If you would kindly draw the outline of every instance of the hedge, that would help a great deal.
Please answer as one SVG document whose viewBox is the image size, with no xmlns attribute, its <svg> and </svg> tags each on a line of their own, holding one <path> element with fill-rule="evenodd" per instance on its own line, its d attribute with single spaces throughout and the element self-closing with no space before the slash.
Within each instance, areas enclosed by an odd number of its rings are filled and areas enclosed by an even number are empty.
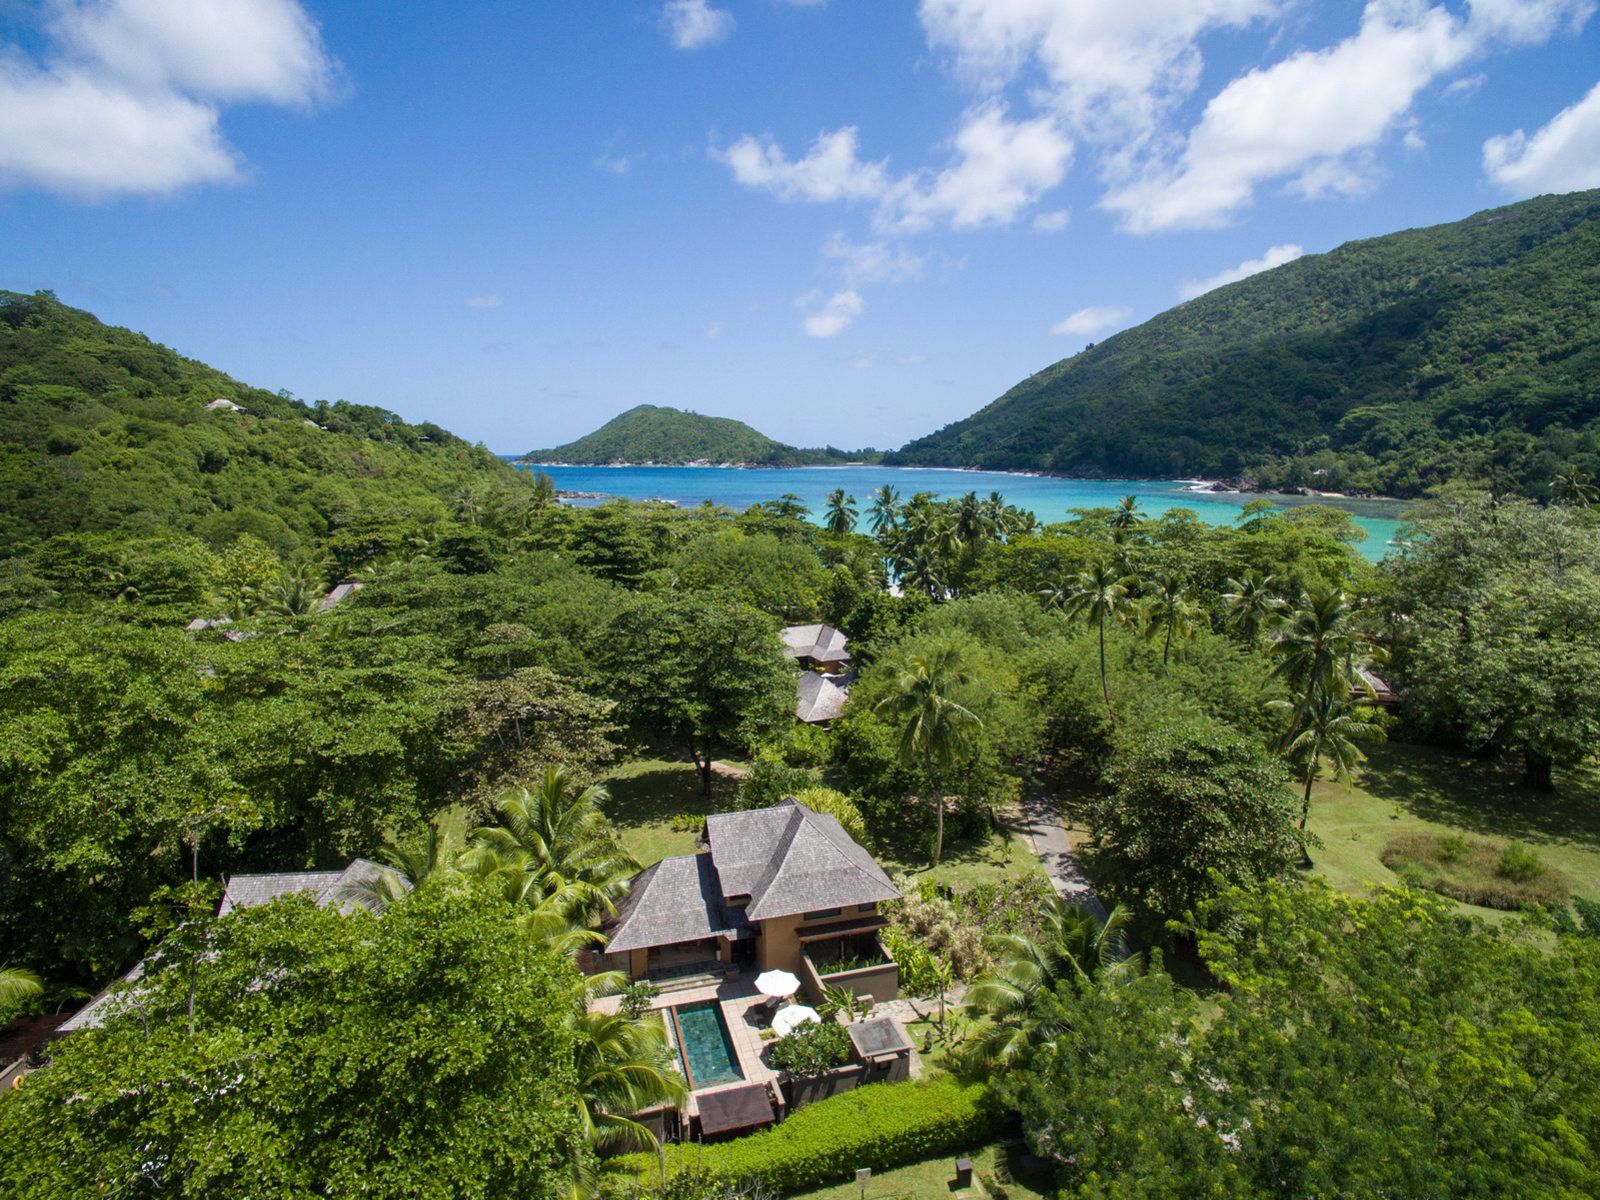
<svg viewBox="0 0 1600 1200">
<path fill-rule="evenodd" d="M 848 1181 L 859 1166 L 881 1170 L 946 1153 L 976 1149 L 997 1136 L 1006 1117 L 1003 1109 L 982 1084 L 963 1087 L 951 1079 L 868 1085 L 807 1106 L 776 1126 L 732 1141 L 707 1145 L 693 1153 L 666 1152 L 667 1173 L 696 1168 L 731 1180 L 758 1177 L 778 1192 L 800 1191 Z M 607 1164 L 612 1170 L 629 1173 L 647 1185 L 660 1179 L 661 1162 L 656 1154 L 636 1153 L 615 1158 Z"/>
</svg>

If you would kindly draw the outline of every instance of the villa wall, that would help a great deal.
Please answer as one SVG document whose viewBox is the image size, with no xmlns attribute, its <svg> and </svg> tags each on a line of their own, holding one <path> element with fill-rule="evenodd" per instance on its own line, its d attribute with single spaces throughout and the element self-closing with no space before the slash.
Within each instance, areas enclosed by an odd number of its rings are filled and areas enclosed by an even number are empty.
<svg viewBox="0 0 1600 1200">
<path fill-rule="evenodd" d="M 892 1057 L 880 1058 L 868 1063 L 852 1063 L 815 1078 L 802 1080 L 784 1079 L 780 1087 L 787 1105 L 793 1110 L 867 1084 L 889 1082 L 902 1082 L 911 1078 L 909 1053 Z"/>
</svg>

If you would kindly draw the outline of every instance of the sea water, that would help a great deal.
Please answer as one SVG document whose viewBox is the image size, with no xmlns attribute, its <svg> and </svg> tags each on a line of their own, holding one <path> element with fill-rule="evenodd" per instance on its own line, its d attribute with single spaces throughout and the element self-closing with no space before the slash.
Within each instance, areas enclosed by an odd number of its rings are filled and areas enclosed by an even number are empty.
<svg viewBox="0 0 1600 1200">
<path fill-rule="evenodd" d="M 952 469 L 857 466 L 760 469 L 730 467 L 553 466 L 528 468 L 547 472 L 560 490 L 639 500 L 658 499 L 689 507 L 707 500 L 739 510 L 790 492 L 811 509 L 811 519 L 820 523 L 828 494 L 839 487 L 856 498 L 863 530 L 871 495 L 885 482 L 899 491 L 902 501 L 919 492 L 931 492 L 941 499 L 958 497 L 972 490 L 983 498 L 993 491 L 1046 524 L 1070 518 L 1071 510 L 1114 507 L 1125 495 L 1135 495 L 1140 513 L 1156 517 L 1175 508 L 1186 508 L 1211 525 L 1230 525 L 1238 519 L 1242 506 L 1260 495 L 1198 491 L 1194 481 L 1081 480 L 1012 473 Z M 1391 550 L 1404 505 L 1396 501 L 1374 501 L 1324 497 L 1269 496 L 1279 506 L 1318 503 L 1345 509 L 1368 536 L 1357 549 L 1374 562 Z"/>
</svg>

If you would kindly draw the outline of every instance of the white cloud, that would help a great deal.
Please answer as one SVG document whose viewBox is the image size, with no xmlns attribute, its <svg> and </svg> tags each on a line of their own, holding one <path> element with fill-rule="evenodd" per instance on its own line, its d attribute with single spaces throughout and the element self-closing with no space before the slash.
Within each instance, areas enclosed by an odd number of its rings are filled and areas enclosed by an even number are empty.
<svg viewBox="0 0 1600 1200">
<path fill-rule="evenodd" d="M 338 72 L 314 23 L 295 0 L 101 0 L 95 4 L 62 2 L 53 5 L 40 60 L 0 46 L 0 186 L 35 187 L 95 200 L 119 194 L 165 195 L 195 184 L 236 182 L 243 174 L 239 155 L 226 143 L 219 126 L 222 104 L 253 101 L 302 108 L 333 95 Z"/>
<path fill-rule="evenodd" d="M 921 0 L 920 16 L 929 44 L 952 55 L 958 75 L 980 90 L 993 91 L 1013 81 L 1026 66 L 1036 66 L 1047 82 L 1038 102 L 1056 112 L 1072 132 L 1096 142 L 1124 142 L 1153 133 L 1163 117 L 1198 85 L 1202 63 L 1196 40 L 1210 30 L 1241 27 L 1279 13 L 1293 0 L 1025 0 Z"/>
<path fill-rule="evenodd" d="M 663 27 L 674 46 L 682 50 L 697 50 L 725 40 L 732 34 L 736 23 L 731 12 L 711 7 L 707 0 L 667 0 L 662 9 L 661 18 Z"/>
<path fill-rule="evenodd" d="M 1032 224 L 1033 229 L 1040 232 L 1050 233 L 1059 232 L 1067 227 L 1070 222 L 1070 211 L 1062 209 L 1050 211 L 1041 213 L 1034 217 Z"/>
<path fill-rule="evenodd" d="M 1249 259 L 1203 280 L 1186 282 L 1178 289 L 1182 300 L 1190 300 L 1214 289 L 1290 262 L 1302 256 L 1303 248 L 1297 244 L 1284 244 L 1271 247 L 1259 258 Z"/>
<path fill-rule="evenodd" d="M 502 299 L 497 293 L 486 293 L 468 297 L 465 302 L 468 307 L 480 310 L 490 310 L 500 308 L 503 303 Z"/>
<path fill-rule="evenodd" d="M 704 336 L 709 340 L 716 340 L 721 338 L 726 331 L 727 327 L 726 322 L 720 321 L 716 321 L 707 326 Z"/>
<path fill-rule="evenodd" d="M 924 230 L 942 222 L 955 229 L 1010 225 L 1064 179 L 1074 148 L 1051 116 L 1021 121 L 1010 121 L 1004 104 L 992 100 L 968 112 L 951 143 L 957 159 L 930 181 L 907 179 L 892 198 L 896 212 L 885 222 L 909 231 Z"/>
<path fill-rule="evenodd" d="M 725 150 L 713 152 L 744 186 L 765 190 L 783 200 L 809 203 L 862 202 L 875 206 L 875 226 L 889 232 L 921 232 L 941 223 L 957 229 L 1010 224 L 1063 179 L 1073 148 L 1050 116 L 1012 122 L 1003 104 L 988 101 L 968 112 L 950 144 L 955 158 L 937 174 L 925 171 L 895 177 L 885 161 L 867 162 L 858 157 L 859 133 L 854 125 L 819 134 L 802 158 L 791 159 L 772 137 L 743 136 Z"/>
<path fill-rule="evenodd" d="M 864 243 L 853 242 L 837 231 L 823 243 L 822 250 L 824 257 L 836 263 L 846 284 L 905 282 L 922 278 L 925 259 L 912 254 L 903 247 L 879 241 Z"/>
<path fill-rule="evenodd" d="M 621 154 L 613 155 L 602 154 L 593 159 L 591 165 L 597 169 L 619 176 L 627 175 L 630 171 L 633 163 L 642 156 Z"/>
<path fill-rule="evenodd" d="M 1102 204 L 1121 215 L 1124 227 L 1136 232 L 1219 226 L 1252 200 L 1256 186 L 1284 176 L 1301 195 L 1352 194 L 1369 185 L 1373 171 L 1361 155 L 1376 144 L 1407 114 L 1418 92 L 1441 73 L 1459 64 L 1473 48 L 1459 21 L 1442 7 L 1424 9 L 1406 0 L 1370 0 L 1358 33 L 1326 50 L 1301 52 L 1235 79 L 1209 102 L 1177 159 L 1109 192 Z"/>
<path fill-rule="evenodd" d="M 1483 150 L 1484 171 L 1491 181 L 1512 195 L 1522 197 L 1600 187 L 1600 84 L 1596 84 L 1583 99 L 1564 109 L 1530 137 L 1521 130 L 1486 140 Z"/>
<path fill-rule="evenodd" d="M 1308 198 L 1365 194 L 1381 176 L 1376 149 L 1396 131 L 1407 148 L 1417 149 L 1422 136 L 1410 114 L 1418 93 L 1455 68 L 1502 45 L 1532 44 L 1581 25 L 1595 9 L 1594 0 L 1472 0 L 1465 18 L 1424 0 L 1367 0 L 1358 32 L 1329 48 L 1300 52 L 1235 79 L 1213 98 L 1176 153 L 1145 159 L 1131 178 L 1112 187 L 1101 203 L 1121 216 L 1123 228 L 1136 232 L 1220 226 L 1253 201 L 1257 188 L 1280 179 L 1288 191 Z M 1470 93 L 1473 81 L 1459 81 L 1458 95 Z"/>
<path fill-rule="evenodd" d="M 1093 306 L 1078 310 L 1051 327 L 1050 333 L 1060 335 L 1093 336 L 1103 331 L 1121 325 L 1132 313 L 1132 309 L 1125 306 Z"/>
<path fill-rule="evenodd" d="M 831 338 L 841 333 L 855 321 L 864 310 L 864 300 L 855 290 L 845 289 L 832 294 L 802 320 L 802 328 L 810 336 L 821 338 Z M 821 298 L 819 293 L 813 292 L 797 298 L 796 305 L 803 308 L 816 305 Z"/>
<path fill-rule="evenodd" d="M 1444 88 L 1442 95 L 1447 99 L 1457 101 L 1464 101 L 1476 93 L 1487 80 L 1487 74 L 1479 73 L 1474 75 L 1463 77 L 1452 82 Z"/>
</svg>

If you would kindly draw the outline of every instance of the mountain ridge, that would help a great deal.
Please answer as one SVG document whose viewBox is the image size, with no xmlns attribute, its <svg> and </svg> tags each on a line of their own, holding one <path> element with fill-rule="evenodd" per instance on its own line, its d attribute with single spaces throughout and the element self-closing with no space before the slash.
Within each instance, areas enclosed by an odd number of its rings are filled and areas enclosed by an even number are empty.
<svg viewBox="0 0 1600 1200">
<path fill-rule="evenodd" d="M 1536 199 L 1477 213 L 1459 221 L 1351 242 L 1215 289 L 1033 374 L 978 411 L 885 456 L 888 465 L 988 467 L 1091 477 L 1214 478 L 1247 475 L 1264 486 L 1414 496 L 1451 479 L 1469 479 L 1531 495 L 1547 495 L 1549 482 L 1567 466 L 1600 469 L 1600 190 Z"/>
<path fill-rule="evenodd" d="M 704 465 L 769 467 L 836 464 L 861 459 L 837 448 L 807 449 L 790 446 L 764 435 L 746 423 L 732 418 L 708 416 L 675 407 L 639 404 L 618 415 L 594 431 L 562 446 L 526 452 L 515 461 L 532 465 Z"/>
</svg>

